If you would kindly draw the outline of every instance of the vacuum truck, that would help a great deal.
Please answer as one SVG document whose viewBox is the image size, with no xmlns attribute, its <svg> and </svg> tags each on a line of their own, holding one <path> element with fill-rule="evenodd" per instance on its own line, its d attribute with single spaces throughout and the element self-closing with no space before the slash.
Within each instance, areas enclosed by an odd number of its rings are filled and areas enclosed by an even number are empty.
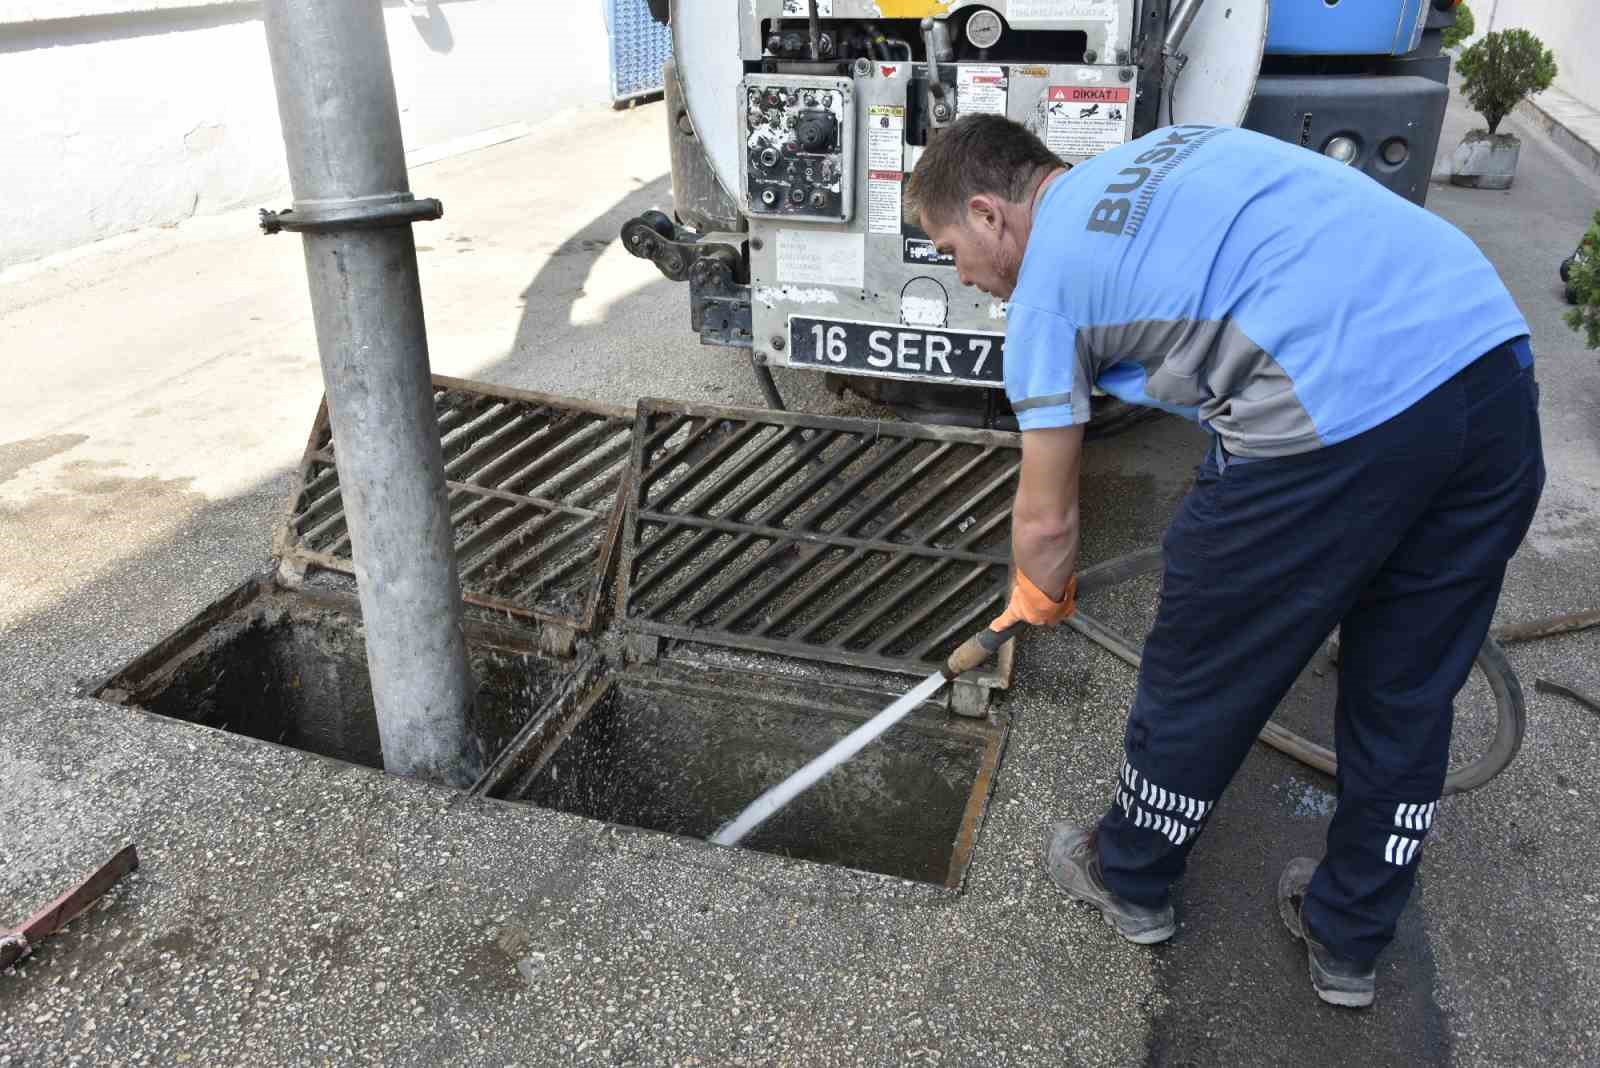
<svg viewBox="0 0 1600 1068">
<path fill-rule="evenodd" d="M 1425 198 L 1446 104 L 1449 63 L 1438 42 L 1458 0 L 1272 0 L 1198 0 L 650 0 L 651 11 L 671 27 L 675 58 L 666 75 L 666 103 L 672 149 L 673 213 L 648 212 L 623 226 L 624 246 L 688 288 L 691 327 L 705 344 L 745 350 L 770 406 L 783 407 L 770 368 L 780 366 L 824 373 L 835 392 L 850 389 L 916 421 L 1012 429 L 1015 424 L 1002 388 L 1006 306 L 960 284 L 953 265 L 903 213 L 904 184 L 929 140 L 964 114 L 997 112 L 1025 125 L 1071 164 L 1167 124 L 1244 125 L 1342 161 L 1418 204 Z M 1110 397 L 1097 397 L 1091 429 L 1104 433 L 1143 414 Z"/>
</svg>

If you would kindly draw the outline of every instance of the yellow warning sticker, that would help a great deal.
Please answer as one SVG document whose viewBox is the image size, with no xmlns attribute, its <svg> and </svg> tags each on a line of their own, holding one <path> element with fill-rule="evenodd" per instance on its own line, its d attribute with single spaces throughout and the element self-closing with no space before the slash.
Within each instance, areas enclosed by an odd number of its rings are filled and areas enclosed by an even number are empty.
<svg viewBox="0 0 1600 1068">
<path fill-rule="evenodd" d="M 918 18 L 948 14 L 954 0 L 878 0 L 876 6 L 878 16 L 884 18 Z"/>
</svg>

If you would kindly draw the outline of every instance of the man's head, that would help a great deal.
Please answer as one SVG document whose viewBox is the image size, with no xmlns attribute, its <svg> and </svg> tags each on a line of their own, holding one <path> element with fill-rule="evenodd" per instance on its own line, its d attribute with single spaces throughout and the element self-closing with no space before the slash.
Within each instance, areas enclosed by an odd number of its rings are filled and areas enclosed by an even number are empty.
<svg viewBox="0 0 1600 1068">
<path fill-rule="evenodd" d="M 961 281 L 1002 299 L 1009 299 L 1015 289 L 1031 225 L 1033 199 L 1040 183 L 1051 173 L 1067 166 L 1035 136 L 1017 123 L 997 115 L 974 115 L 962 118 L 933 138 L 915 168 L 907 189 L 908 211 L 943 253 L 954 255 Z"/>
</svg>

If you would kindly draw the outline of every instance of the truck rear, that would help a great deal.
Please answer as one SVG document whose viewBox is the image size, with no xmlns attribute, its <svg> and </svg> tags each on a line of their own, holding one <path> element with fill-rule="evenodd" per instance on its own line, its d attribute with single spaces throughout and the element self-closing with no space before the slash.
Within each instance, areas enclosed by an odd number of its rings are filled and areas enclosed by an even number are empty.
<svg viewBox="0 0 1600 1068">
<path fill-rule="evenodd" d="M 811 369 L 916 421 L 1008 428 L 1015 425 L 1002 389 L 1006 306 L 960 284 L 954 267 L 902 211 L 904 183 L 931 137 L 965 113 L 999 113 L 1025 125 L 1070 164 L 1172 122 L 1246 125 L 1357 166 L 1401 196 L 1423 201 L 1447 97 L 1448 58 L 1439 54 L 1439 31 L 1453 20 L 1448 0 L 1279 0 L 1270 17 L 1264 0 L 679 0 L 653 7 L 671 20 L 677 57 L 666 84 L 673 151 L 674 216 L 651 212 L 626 224 L 624 245 L 689 287 L 692 326 L 704 343 L 745 350 L 771 405 L 782 406 L 770 367 Z M 1138 415 L 1107 396 L 1096 399 L 1094 425 L 1102 433 Z"/>
</svg>

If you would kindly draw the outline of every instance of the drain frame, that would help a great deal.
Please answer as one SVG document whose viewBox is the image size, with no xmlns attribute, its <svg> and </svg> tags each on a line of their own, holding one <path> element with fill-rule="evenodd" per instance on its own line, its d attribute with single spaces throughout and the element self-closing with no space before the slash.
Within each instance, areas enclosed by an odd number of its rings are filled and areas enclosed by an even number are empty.
<svg viewBox="0 0 1600 1068">
<path fill-rule="evenodd" d="M 622 407 L 436 375 L 432 377 L 435 411 L 445 458 L 446 483 L 463 599 L 467 605 L 577 633 L 589 633 L 604 624 L 605 592 L 614 572 L 627 499 L 634 413 Z M 311 567 L 354 577 L 347 533 L 333 544 L 346 547 L 343 553 L 309 546 L 306 542 L 319 531 L 336 529 L 344 518 L 334 441 L 325 398 L 320 406 L 301 457 L 298 482 L 274 538 L 274 554 L 291 585 L 298 585 Z M 606 453 L 618 455 L 574 488 L 574 500 L 506 489 L 576 450 L 577 436 L 597 428 Z M 545 553 L 599 525 L 597 549 L 589 556 L 573 555 L 557 572 L 576 572 L 592 561 L 592 571 L 576 610 L 562 610 L 540 605 L 536 598 L 550 577 L 531 567 Z M 500 560 L 512 561 L 515 571 L 537 576 L 531 601 L 489 593 L 476 576 L 497 573 Z M 554 533 L 547 544 L 527 539 L 525 527 L 555 527 L 556 516 L 577 516 L 579 525 Z M 558 484 L 596 465 L 592 455 L 541 479 L 535 488 Z M 464 534 L 464 526 L 484 510 L 490 512 L 481 529 Z M 505 474 L 497 486 L 476 482 L 486 471 Z M 505 525 L 503 518 L 532 510 L 535 519 Z M 474 399 L 478 405 L 446 403 L 453 394 Z M 520 440 L 512 433 L 520 422 L 530 424 Z M 557 438 L 563 423 L 571 423 L 566 439 Z M 532 457 L 520 467 L 509 466 L 519 458 Z M 604 508 L 589 506 L 610 497 Z M 554 413 L 542 426 L 538 416 Z"/>
<path fill-rule="evenodd" d="M 918 677 L 942 666 L 944 655 L 999 614 L 1009 593 L 1011 505 L 1021 464 L 1019 434 L 719 406 L 648 398 L 638 401 L 617 600 L 624 627 L 639 649 L 655 646 L 638 636 L 709 644 Z M 842 620 L 858 593 L 836 586 L 875 554 L 888 559 L 873 569 L 871 580 L 892 577 L 912 560 L 927 566 L 908 588 L 832 642 L 768 637 L 771 621 L 754 634 L 712 625 L 685 625 L 661 617 L 684 598 L 681 590 L 764 541 L 758 557 L 721 585 L 696 614 L 733 601 L 741 581 L 773 566 L 781 569 L 770 597 L 802 582 L 809 567 L 835 549 L 846 554 L 844 561 L 822 566 L 814 588 L 785 609 L 794 616 L 822 599 L 826 602 L 803 631 L 808 635 Z M 980 600 L 907 656 L 849 649 L 844 644 L 948 569 L 965 566 L 967 572 L 953 583 L 959 594 L 977 587 Z M 956 486 L 970 490 L 911 542 L 810 529 L 854 501 L 855 511 L 843 528 L 851 531 L 885 512 L 893 501 L 911 504 L 885 531 L 904 530 Z M 717 505 L 773 463 L 779 469 L 746 490 L 727 510 L 737 513 L 757 508 L 819 461 L 824 468 L 776 502 L 779 521 L 803 511 L 807 517 L 795 528 L 667 510 L 698 491 L 696 509 Z M 695 551 L 664 570 L 669 579 L 704 554 L 663 608 L 644 607 L 641 595 L 664 582 L 661 570 L 641 581 L 641 562 L 687 530 Z M 871 450 L 859 442 L 843 457 L 822 460 L 829 446 L 843 437 L 867 438 L 872 446 L 887 440 L 887 454 L 872 458 L 821 506 L 814 495 Z M 1005 689 L 1012 680 L 1015 652 L 1009 643 L 991 665 L 962 679 L 956 690 Z M 912 609 L 890 634 L 894 639 L 933 619 L 939 605 Z M 864 500 L 851 495 L 906 461 L 912 470 L 898 474 L 885 491 Z M 914 476 L 967 455 L 945 482 L 921 487 Z M 683 462 L 690 467 L 652 507 L 648 497 L 667 471 Z M 760 594 L 739 606 L 733 621 L 753 617 L 764 603 Z M 651 455 L 687 427 L 689 436 L 664 458 Z M 933 540 L 956 526 L 957 546 L 938 546 Z M 716 465 L 732 461 L 732 471 L 720 482 L 714 478 Z M 978 551 L 985 538 L 1002 542 L 1003 550 Z M 958 517 L 970 511 L 984 513 L 965 528 Z M 731 547 L 710 551 L 719 536 L 735 539 Z M 658 529 L 653 539 L 641 540 L 645 525 Z M 780 567 L 786 551 L 802 558 Z M 763 442 L 760 428 L 780 428 Z M 707 450 L 696 459 L 684 459 L 695 449 Z M 918 447 L 932 445 L 919 459 Z"/>
</svg>

